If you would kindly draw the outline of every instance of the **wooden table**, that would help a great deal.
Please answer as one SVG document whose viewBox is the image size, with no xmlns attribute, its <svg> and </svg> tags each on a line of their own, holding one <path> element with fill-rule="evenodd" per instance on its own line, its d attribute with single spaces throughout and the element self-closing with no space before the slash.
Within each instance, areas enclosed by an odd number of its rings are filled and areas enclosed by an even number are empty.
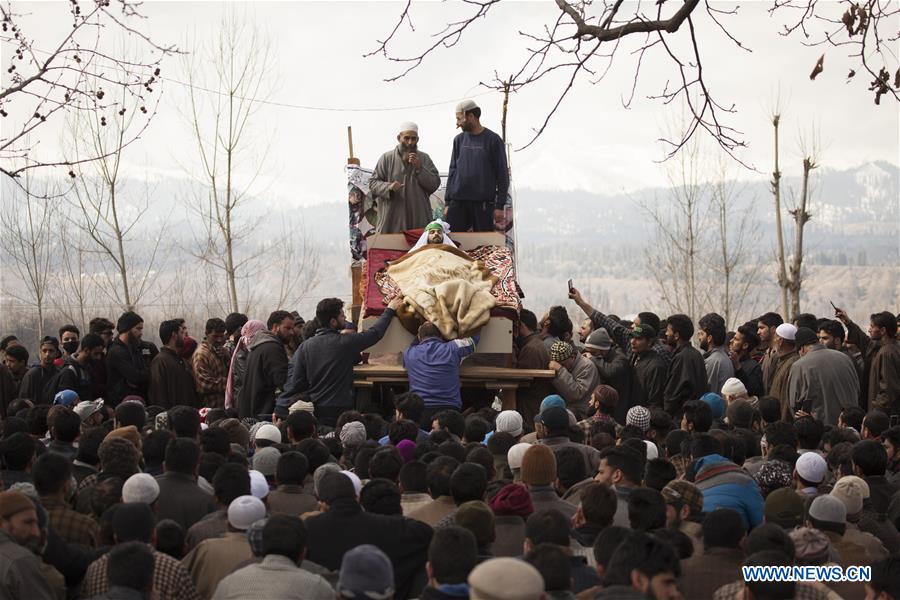
<svg viewBox="0 0 900 600">
<path fill-rule="evenodd" d="M 520 387 L 527 387 L 536 379 L 552 379 L 555 375 L 553 370 L 544 370 L 520 369 L 484 366 L 470 366 L 463 363 L 460 369 L 460 383 L 462 387 L 481 387 L 500 392 L 503 410 L 512 410 L 516 408 L 516 390 Z M 354 386 L 361 388 L 371 388 L 378 384 L 391 384 L 408 383 L 407 370 L 401 365 L 373 365 L 367 364 L 354 366 Z"/>
</svg>

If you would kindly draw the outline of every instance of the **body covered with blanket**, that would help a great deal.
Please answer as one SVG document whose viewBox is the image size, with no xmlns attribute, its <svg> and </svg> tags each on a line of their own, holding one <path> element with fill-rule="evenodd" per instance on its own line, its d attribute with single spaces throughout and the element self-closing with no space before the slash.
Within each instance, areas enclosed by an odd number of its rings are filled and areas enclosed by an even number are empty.
<svg viewBox="0 0 900 600">
<path fill-rule="evenodd" d="M 426 244 L 390 263 L 386 272 L 401 290 L 409 310 L 401 310 L 399 316 L 407 329 L 413 327 L 417 316 L 436 325 L 446 340 L 469 336 L 488 323 L 491 309 L 498 303 L 490 291 L 497 280 L 481 261 L 475 260 L 461 250 L 447 244 Z"/>
</svg>

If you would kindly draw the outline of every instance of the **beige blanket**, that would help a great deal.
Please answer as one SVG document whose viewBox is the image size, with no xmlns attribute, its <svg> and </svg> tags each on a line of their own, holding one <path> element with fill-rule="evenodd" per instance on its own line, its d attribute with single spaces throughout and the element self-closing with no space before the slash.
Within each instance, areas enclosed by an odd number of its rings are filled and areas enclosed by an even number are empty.
<svg viewBox="0 0 900 600">
<path fill-rule="evenodd" d="M 446 245 L 427 245 L 392 262 L 387 269 L 387 273 L 398 285 L 408 306 L 423 318 L 433 323 L 438 327 L 445 339 L 454 339 L 470 335 L 485 325 L 490 317 L 490 311 L 496 304 L 496 299 L 489 293 L 496 280 L 480 261 L 475 261 L 459 250 Z"/>
</svg>

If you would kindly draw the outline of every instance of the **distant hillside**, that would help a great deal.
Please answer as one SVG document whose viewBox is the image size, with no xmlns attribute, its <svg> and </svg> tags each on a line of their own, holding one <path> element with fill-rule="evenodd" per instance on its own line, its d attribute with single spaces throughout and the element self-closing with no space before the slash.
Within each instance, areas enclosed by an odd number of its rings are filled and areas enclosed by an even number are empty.
<svg viewBox="0 0 900 600">
<path fill-rule="evenodd" d="M 565 280 L 571 277 L 588 296 L 609 310 L 622 315 L 646 309 L 668 312 L 647 269 L 644 250 L 653 241 L 651 226 L 640 206 L 668 202 L 669 189 L 645 189 L 629 194 L 603 195 L 586 192 L 550 192 L 518 189 L 516 206 L 517 268 L 527 307 L 540 312 L 552 303 L 565 303 Z M 858 316 L 882 309 L 900 310 L 900 173 L 898 166 L 878 161 L 847 170 L 820 169 L 815 172 L 811 211 L 813 216 L 806 230 L 806 281 L 804 285 L 804 310 L 826 315 L 832 301 Z M 318 284 L 296 308 L 306 315 L 312 314 L 317 297 L 350 295 L 346 191 L 336 188 L 332 203 L 304 207 L 300 199 L 257 197 L 247 206 L 248 213 L 260 215 L 270 206 L 295 208 L 270 210 L 255 227 L 251 244 L 268 244 L 280 234 L 286 222 L 304 228 L 320 256 Z M 192 216 L 187 206 L 202 199 L 202 191 L 185 179 L 164 178 L 148 184 L 130 180 L 121 192 L 123 198 L 149 197 L 145 216 L 133 243 L 138 255 L 163 230 L 171 241 L 168 259 L 160 276 L 178 287 L 190 287 L 199 278 L 181 279 L 194 271 L 194 259 L 184 250 L 192 244 Z M 744 319 L 760 309 L 777 309 L 778 290 L 774 283 L 774 221 L 771 192 L 765 176 L 741 185 L 743 200 L 760 229 L 749 259 L 760 271 L 759 302 L 745 308 Z M 0 272 L 3 294 L 10 306 L 12 291 L 21 287 L 7 263 Z M 800 184 L 796 177 L 783 178 L 784 197 L 789 200 Z M 199 321 L 210 300 L 192 297 Z M 261 295 L 268 291 L 270 278 L 256 282 Z M 4 203 L 14 196 L 7 182 L 3 181 Z M 792 239 L 791 220 L 786 216 L 786 239 Z M 259 313 L 273 309 L 260 297 Z"/>
</svg>

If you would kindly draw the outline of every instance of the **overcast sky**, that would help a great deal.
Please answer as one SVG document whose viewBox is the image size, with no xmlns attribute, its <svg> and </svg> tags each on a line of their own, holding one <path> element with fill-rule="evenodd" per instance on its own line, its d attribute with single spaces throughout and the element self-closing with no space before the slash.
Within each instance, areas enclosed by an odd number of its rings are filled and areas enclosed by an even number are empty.
<svg viewBox="0 0 900 600">
<path fill-rule="evenodd" d="M 402 2 L 146 2 L 146 28 L 157 41 L 192 51 L 216 34 L 223 12 L 230 10 L 257 24 L 272 44 L 275 74 L 270 101 L 286 104 L 357 109 L 439 104 L 433 107 L 391 111 L 322 111 L 262 105 L 251 122 L 258 142 L 269 146 L 269 161 L 263 170 L 266 195 L 280 205 L 345 200 L 343 169 L 347 156 L 346 125 L 353 125 L 355 152 L 365 166 L 373 166 L 379 155 L 394 145 L 398 123 L 414 120 L 420 125 L 421 147 L 442 171 L 447 168 L 455 127 L 453 108 L 458 99 L 474 95 L 483 109 L 482 124 L 499 132 L 501 96 L 478 87 L 479 82 L 491 80 L 495 69 L 506 74 L 523 60 L 525 43 L 516 31 L 535 31 L 557 15 L 553 1 L 503 2 L 473 28 L 455 48 L 440 51 L 400 82 L 384 83 L 398 68 L 381 57 L 363 58 L 393 26 Z M 749 146 L 742 158 L 765 173 L 771 172 L 771 130 L 766 115 L 779 92 L 783 109 L 783 170 L 788 174 L 798 173 L 797 133 L 818 126 L 825 148 L 820 161 L 824 167 L 846 168 L 871 160 L 898 162 L 898 105 L 886 97 L 879 108 L 861 82 L 845 83 L 850 64 L 841 50 L 827 49 L 824 72 L 813 82 L 807 77 L 822 49 L 802 47 L 799 39 L 777 35 L 787 15 L 768 15 L 769 2 L 740 2 L 739 17 L 724 18 L 731 32 L 753 52 L 740 51 L 699 9 L 696 24 L 709 87 L 722 105 L 735 105 L 738 113 L 728 118 Z M 678 109 L 647 99 L 677 74 L 660 52 L 646 57 L 632 108 L 622 108 L 622 97 L 629 91 L 634 70 L 632 51 L 637 41 L 626 40 L 607 78 L 597 85 L 580 82 L 539 142 L 512 156 L 513 177 L 517 186 L 549 190 L 570 189 L 611 192 L 665 184 L 664 169 L 656 162 L 665 150 L 657 140 L 666 123 L 677 117 Z M 195 164 L 192 137 L 178 108 L 187 98 L 182 85 L 170 80 L 164 86 L 160 112 L 141 141 L 126 151 L 127 174 L 135 176 L 181 175 Z M 559 79 L 514 95 L 510 100 L 509 138 L 514 146 L 522 146 L 555 100 Z M 400 49 L 416 49 L 462 8 L 451 3 L 421 2 L 413 5 L 414 32 L 402 29 Z M 18 4 L 31 10 L 37 43 L 50 44 L 70 23 L 59 17 L 62 3 Z M 163 64 L 163 76 L 184 81 L 180 60 L 176 57 Z M 42 142 L 47 150 L 55 143 L 48 127 Z M 746 178 L 766 175 L 735 171 Z M 687 31 L 683 28 L 677 35 L 684 43 Z M 898 31 L 898 22 L 885 29 Z M 715 3 L 726 10 L 731 3 Z M 824 15 L 829 5 L 819 3 Z"/>
</svg>

